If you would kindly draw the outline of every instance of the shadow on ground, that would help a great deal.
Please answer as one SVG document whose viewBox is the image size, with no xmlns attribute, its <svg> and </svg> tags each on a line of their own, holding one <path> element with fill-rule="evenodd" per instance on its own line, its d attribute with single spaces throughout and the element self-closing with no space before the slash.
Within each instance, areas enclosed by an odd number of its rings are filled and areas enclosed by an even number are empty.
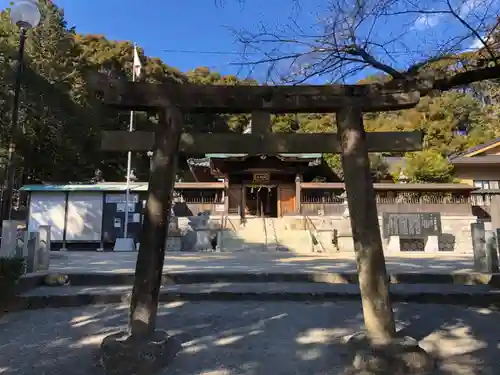
<svg viewBox="0 0 500 375">
<path fill-rule="evenodd" d="M 301 255 L 283 252 L 268 253 L 250 252 L 236 252 L 234 253 L 169 253 L 165 259 L 164 271 L 169 272 L 245 272 L 249 273 L 270 272 L 296 273 L 301 272 L 356 272 L 356 265 L 353 253 L 337 253 L 325 255 Z M 84 252 L 51 253 L 51 270 L 59 272 L 100 272 L 133 273 L 135 269 L 137 253 L 106 253 Z M 386 265 L 390 273 L 411 272 L 449 273 L 454 272 L 471 272 L 473 267 L 472 255 L 440 255 L 430 256 L 426 254 L 403 254 L 399 256 L 386 256 Z"/>
<path fill-rule="evenodd" d="M 351 359 L 346 347 L 341 342 L 342 337 L 360 330 L 362 326 L 361 306 L 356 302 L 331 303 L 265 302 L 235 302 L 231 303 L 209 302 L 185 303 L 178 302 L 162 305 L 159 311 L 158 328 L 167 330 L 181 342 L 183 349 L 171 365 L 160 374 L 167 375 L 287 375 L 296 374 L 319 375 L 342 375 L 347 373 Z M 9 314 L 0 320 L 0 374 L 100 374 L 101 370 L 97 364 L 97 349 L 103 337 L 124 328 L 126 324 L 128 306 L 108 305 L 73 309 L 50 309 Z M 494 370 L 498 360 L 499 313 L 492 310 L 441 305 L 396 304 L 395 309 L 400 327 L 421 341 L 423 346 L 442 359 L 439 375 L 492 375 L 499 372 Z"/>
</svg>

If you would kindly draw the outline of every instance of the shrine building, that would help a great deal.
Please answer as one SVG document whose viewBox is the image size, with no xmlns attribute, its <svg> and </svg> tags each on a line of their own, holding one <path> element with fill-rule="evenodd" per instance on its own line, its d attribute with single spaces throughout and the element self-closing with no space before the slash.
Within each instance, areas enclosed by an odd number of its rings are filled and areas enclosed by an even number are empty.
<svg viewBox="0 0 500 375">
<path fill-rule="evenodd" d="M 249 156 L 244 154 L 207 154 L 204 158 L 188 159 L 188 164 L 194 183 L 211 182 L 215 183 L 222 181 L 226 187 L 227 196 L 225 213 L 245 217 L 279 217 L 300 212 L 300 183 L 318 181 L 325 182 L 340 182 L 338 178 L 327 165 L 320 154 L 289 154 Z M 342 193 L 341 188 L 338 194 Z"/>
</svg>

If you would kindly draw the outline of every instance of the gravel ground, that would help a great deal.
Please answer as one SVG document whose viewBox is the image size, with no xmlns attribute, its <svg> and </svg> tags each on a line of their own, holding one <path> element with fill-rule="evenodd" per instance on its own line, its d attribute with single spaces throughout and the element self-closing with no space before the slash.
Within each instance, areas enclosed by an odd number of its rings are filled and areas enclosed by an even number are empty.
<svg viewBox="0 0 500 375">
<path fill-rule="evenodd" d="M 269 282 L 267 283 L 203 283 L 168 285 L 162 286 L 161 291 L 166 292 L 202 293 L 223 292 L 240 294 L 249 293 L 294 293 L 309 294 L 334 293 L 354 295 L 360 295 L 359 284 L 336 284 L 287 282 L 275 283 Z M 500 290 L 492 288 L 488 285 L 466 285 L 444 284 L 390 284 L 391 293 L 404 294 L 444 294 L 486 294 L 497 295 L 500 299 Z M 126 293 L 132 291 L 132 286 L 114 285 L 106 286 L 41 286 L 22 294 L 22 296 L 46 296 L 80 294 L 87 294 Z"/>
<path fill-rule="evenodd" d="M 349 252 L 303 255 L 288 253 L 258 253 L 254 252 L 242 253 L 182 253 L 178 252 L 166 254 L 164 266 L 164 272 L 233 272 L 256 273 L 267 272 L 284 273 L 311 272 L 356 272 L 356 264 L 354 254 Z M 137 253 L 87 252 L 52 252 L 50 270 L 56 272 L 97 272 L 130 273 L 134 272 L 136 264 Z M 386 265 L 390 274 L 405 272 L 420 273 L 424 272 L 439 273 L 463 273 L 471 272 L 473 268 L 473 254 L 464 255 L 445 253 L 403 253 L 396 255 L 386 254 Z"/>
<path fill-rule="evenodd" d="M 306 303 L 284 302 L 279 303 L 239 302 L 226 303 L 212 302 L 172 303 L 160 307 L 157 325 L 161 329 L 166 329 L 183 343 L 183 350 L 163 375 L 291 375 L 295 374 L 314 375 L 343 375 L 350 362 L 349 354 L 341 343 L 341 338 L 362 328 L 361 304 L 353 302 L 333 303 Z M 128 307 L 120 304 L 77 308 L 36 310 L 7 315 L 0 319 L 0 374 L 40 375 L 45 374 L 102 374 L 96 362 L 98 346 L 103 337 L 125 327 Z M 485 309 L 440 305 L 396 304 L 395 308 L 399 326 L 409 334 L 421 340 L 421 345 L 441 359 L 440 367 L 442 375 L 491 375 L 500 373 L 494 370 L 500 354 L 498 345 L 500 313 Z"/>
</svg>

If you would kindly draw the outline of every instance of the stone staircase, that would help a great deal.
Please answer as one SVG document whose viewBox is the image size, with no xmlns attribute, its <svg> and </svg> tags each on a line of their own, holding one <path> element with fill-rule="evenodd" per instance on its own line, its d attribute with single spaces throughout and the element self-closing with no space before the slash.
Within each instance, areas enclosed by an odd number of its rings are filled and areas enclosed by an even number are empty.
<svg viewBox="0 0 500 375">
<path fill-rule="evenodd" d="M 273 220 L 273 225 L 278 245 L 279 243 L 279 250 L 291 252 L 296 253 L 311 253 L 313 247 L 312 243 L 312 239 L 309 232 L 305 230 L 292 230 L 287 227 L 286 221 L 276 218 L 277 219 L 270 219 Z"/>
<path fill-rule="evenodd" d="M 258 251 L 260 252 L 267 251 L 268 240 L 267 229 L 265 219 L 255 217 L 257 218 L 247 218 L 245 223 L 234 223 L 229 219 L 225 230 L 221 232 L 222 237 L 219 243 L 222 251 Z"/>
<path fill-rule="evenodd" d="M 277 218 L 256 218 L 248 218 L 244 224 L 236 224 L 232 225 L 230 221 L 222 233 L 222 237 L 219 243 L 221 250 L 230 252 L 237 251 L 251 251 L 266 252 L 287 251 L 295 253 L 312 253 L 322 246 L 314 243 L 313 238 L 308 230 L 290 230 L 283 219 Z"/>
</svg>

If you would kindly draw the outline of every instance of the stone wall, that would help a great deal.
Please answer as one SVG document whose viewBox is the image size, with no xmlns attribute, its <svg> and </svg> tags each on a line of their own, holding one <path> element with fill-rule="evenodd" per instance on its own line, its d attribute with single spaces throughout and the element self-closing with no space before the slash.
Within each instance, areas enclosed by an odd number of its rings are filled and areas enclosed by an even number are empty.
<svg viewBox="0 0 500 375">
<path fill-rule="evenodd" d="M 212 251 L 212 240 L 217 234 L 217 251 L 245 251 L 249 250 L 264 251 L 286 251 L 305 254 L 310 253 L 325 253 L 350 252 L 354 250 L 349 219 L 338 216 L 320 217 L 289 216 L 280 218 L 249 218 L 243 224 L 238 216 L 221 217 L 217 216 L 205 217 L 182 217 L 176 218 L 176 229 L 171 232 L 171 236 L 167 245 L 169 251 Z M 444 252 L 463 253 L 472 253 L 472 244 L 470 224 L 477 221 L 474 216 L 441 216 L 442 236 L 410 240 L 394 237 L 383 240 L 385 252 L 389 254 L 404 251 Z M 382 228 L 382 220 L 380 216 L 379 224 Z"/>
<path fill-rule="evenodd" d="M 472 253 L 472 242 L 470 224 L 476 222 L 476 216 L 441 216 L 442 234 L 436 238 L 409 239 L 405 239 L 397 237 L 392 237 L 388 239 L 383 239 L 384 249 L 387 253 L 392 253 L 402 251 L 448 252 L 459 253 Z M 285 225 L 288 230 L 303 230 L 310 231 L 325 249 L 326 252 L 349 251 L 354 251 L 351 232 L 350 220 L 339 216 L 333 217 L 297 217 L 284 217 Z M 379 225 L 382 232 L 382 218 L 379 216 Z M 336 241 L 333 234 L 336 229 Z"/>
</svg>

